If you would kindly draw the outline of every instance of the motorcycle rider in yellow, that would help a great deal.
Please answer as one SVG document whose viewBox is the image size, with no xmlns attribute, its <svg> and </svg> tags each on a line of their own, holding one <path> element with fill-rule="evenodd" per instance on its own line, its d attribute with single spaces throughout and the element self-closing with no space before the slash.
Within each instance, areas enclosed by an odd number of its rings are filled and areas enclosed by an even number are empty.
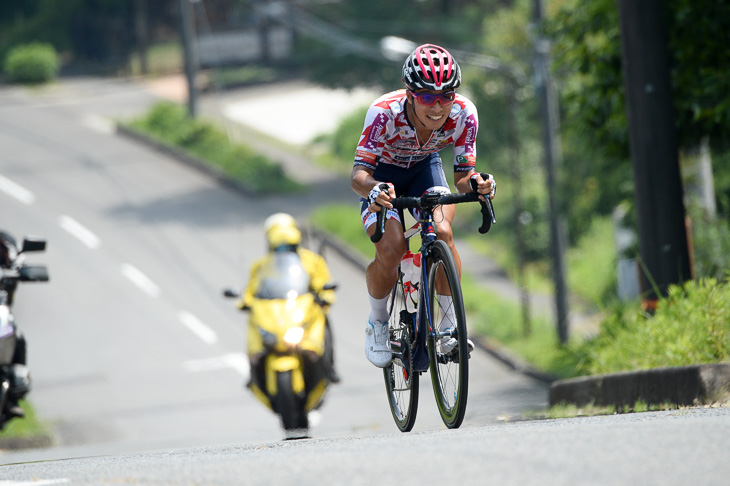
<svg viewBox="0 0 730 486">
<path fill-rule="evenodd" d="M 291 252 L 297 255 L 309 278 L 309 290 L 314 293 L 326 314 L 331 306 L 335 301 L 335 290 L 324 286 L 333 282 L 329 268 L 325 260 L 321 255 L 300 246 L 302 238 L 301 232 L 294 217 L 286 213 L 275 213 L 267 218 L 264 224 L 265 236 L 268 243 L 269 253 L 260 258 L 253 263 L 248 284 L 241 298 L 237 303 L 238 309 L 243 310 L 251 307 L 261 283 L 262 272 L 277 253 Z M 327 326 L 324 360 L 326 367 L 326 374 L 329 381 L 333 383 L 340 383 L 340 378 L 334 367 L 334 358 L 332 338 L 332 333 L 328 321 Z"/>
</svg>

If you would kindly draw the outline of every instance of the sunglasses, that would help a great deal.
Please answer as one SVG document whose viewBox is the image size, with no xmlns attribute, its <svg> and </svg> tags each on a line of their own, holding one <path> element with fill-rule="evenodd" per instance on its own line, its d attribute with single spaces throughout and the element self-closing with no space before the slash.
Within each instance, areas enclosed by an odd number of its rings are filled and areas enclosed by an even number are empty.
<svg viewBox="0 0 730 486">
<path fill-rule="evenodd" d="M 428 106 L 433 106 L 437 100 L 443 105 L 453 103 L 455 96 L 455 91 L 450 91 L 438 94 L 424 93 L 417 93 L 413 91 L 409 91 L 413 96 L 420 104 Z"/>
</svg>

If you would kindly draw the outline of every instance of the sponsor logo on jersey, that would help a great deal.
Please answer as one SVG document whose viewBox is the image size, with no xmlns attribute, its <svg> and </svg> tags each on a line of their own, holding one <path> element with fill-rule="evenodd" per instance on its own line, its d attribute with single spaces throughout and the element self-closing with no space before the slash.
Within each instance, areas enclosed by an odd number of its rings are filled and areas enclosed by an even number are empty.
<svg viewBox="0 0 730 486">
<path fill-rule="evenodd" d="M 466 121 L 465 125 L 467 129 L 465 137 L 465 146 L 472 146 L 475 142 L 477 133 L 476 122 L 475 118 L 471 115 Z"/>
<path fill-rule="evenodd" d="M 356 155 L 358 158 L 371 163 L 375 161 L 376 157 L 376 155 L 367 151 L 358 149 L 356 152 Z"/>
<path fill-rule="evenodd" d="M 465 156 L 461 155 L 456 157 L 457 162 L 458 166 L 463 167 L 471 167 L 475 166 L 476 162 L 476 156 L 472 154 Z"/>
<path fill-rule="evenodd" d="M 363 147 L 374 150 L 378 147 L 378 140 L 385 130 L 385 127 L 387 122 L 387 118 L 383 113 L 377 115 L 373 123 L 370 128 L 370 131 Z"/>
</svg>

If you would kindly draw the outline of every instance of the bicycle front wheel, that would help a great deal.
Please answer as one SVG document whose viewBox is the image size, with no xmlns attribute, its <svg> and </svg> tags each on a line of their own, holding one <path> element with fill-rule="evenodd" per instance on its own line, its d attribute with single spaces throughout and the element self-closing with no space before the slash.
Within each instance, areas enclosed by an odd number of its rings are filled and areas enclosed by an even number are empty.
<svg viewBox="0 0 730 486">
<path fill-rule="evenodd" d="M 389 329 L 390 340 L 393 352 L 393 362 L 383 370 L 387 394 L 393 418 L 400 431 L 409 432 L 413 427 L 415 423 L 418 405 L 419 387 L 419 374 L 413 368 L 413 361 L 414 317 L 405 307 L 405 294 L 401 275 L 390 295 L 389 308 L 390 312 Z"/>
<path fill-rule="evenodd" d="M 443 242 L 437 239 L 431 247 L 428 262 L 428 332 L 428 346 L 432 384 L 440 415 L 447 428 L 458 428 L 463 421 L 466 410 L 468 391 L 468 359 L 469 355 L 465 314 L 459 275 L 451 249 Z"/>
</svg>

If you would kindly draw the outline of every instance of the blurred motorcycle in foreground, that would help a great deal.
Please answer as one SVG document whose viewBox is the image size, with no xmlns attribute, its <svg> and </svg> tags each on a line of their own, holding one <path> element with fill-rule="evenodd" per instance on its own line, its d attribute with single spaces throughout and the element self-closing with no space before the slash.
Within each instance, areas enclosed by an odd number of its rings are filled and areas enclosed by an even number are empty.
<svg viewBox="0 0 730 486">
<path fill-rule="evenodd" d="M 282 252 L 274 255 L 261 270 L 261 279 L 254 298 L 250 304 L 242 309 L 250 313 L 247 336 L 247 350 L 251 368 L 251 378 L 247 385 L 257 399 L 279 416 L 287 439 L 309 438 L 309 413 L 322 405 L 328 386 L 331 381 L 329 372 L 332 368 L 332 341 L 323 302 L 309 288 L 309 277 L 296 252 Z M 238 292 L 228 289 L 223 292 L 226 297 L 234 298 L 241 297 Z M 334 290 L 337 285 L 329 284 L 323 290 Z"/>
<path fill-rule="evenodd" d="M 8 233 L 0 232 L 0 281 L 0 430 L 3 430 L 9 421 L 14 418 L 21 418 L 26 415 L 18 403 L 31 389 L 31 380 L 27 362 L 26 340 L 19 330 L 11 309 L 17 284 L 21 282 L 47 282 L 49 278 L 46 266 L 25 264 L 25 253 L 46 251 L 46 240 L 28 237 L 23 240 L 22 246 L 18 248 L 13 238 Z"/>
</svg>

